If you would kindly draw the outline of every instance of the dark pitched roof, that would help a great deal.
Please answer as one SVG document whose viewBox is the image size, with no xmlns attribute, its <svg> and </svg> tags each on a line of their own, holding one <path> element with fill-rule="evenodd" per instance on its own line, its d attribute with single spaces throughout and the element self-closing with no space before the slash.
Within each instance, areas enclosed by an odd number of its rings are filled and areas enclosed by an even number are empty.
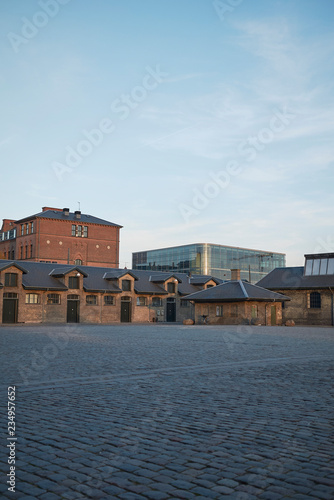
<svg viewBox="0 0 334 500">
<path fill-rule="evenodd" d="M 4 260 L 0 262 L 0 270 L 5 269 L 12 265 L 22 269 L 24 273 L 22 279 L 23 287 L 27 289 L 60 291 L 67 290 L 61 279 L 70 272 L 75 270 L 84 276 L 83 283 L 84 290 L 91 292 L 118 293 L 123 292 L 118 285 L 117 280 L 128 274 L 134 278 L 134 289 L 137 294 L 145 294 L 165 295 L 168 293 L 165 289 L 163 283 L 167 279 L 172 276 L 178 281 L 178 291 L 179 295 L 186 295 L 198 291 L 198 286 L 191 284 L 189 276 L 185 273 L 161 273 L 160 271 L 119 269 L 102 267 L 84 266 L 75 266 L 68 264 L 42 263 L 36 262 L 24 261 L 24 268 L 17 262 Z M 207 282 L 213 277 L 209 276 L 205 278 Z M 221 281 L 216 279 L 214 280 L 217 282 Z"/>
<path fill-rule="evenodd" d="M 304 267 L 289 267 L 287 268 L 276 268 L 258 282 L 257 285 L 270 289 L 287 290 L 302 289 L 334 288 L 334 275 L 304 276 Z"/>
<path fill-rule="evenodd" d="M 85 277 L 88 275 L 79 268 L 75 266 L 73 267 L 64 267 L 53 269 L 49 274 L 54 277 L 56 278 L 60 277 L 64 277 L 67 274 L 73 271 L 76 271 L 80 273 Z"/>
<path fill-rule="evenodd" d="M 138 280 L 137 276 L 130 270 L 124 269 L 112 269 L 103 274 L 103 278 L 107 280 L 116 280 L 128 274 L 128 275 L 132 276 L 135 280 Z"/>
<path fill-rule="evenodd" d="M 212 280 L 217 284 L 221 283 L 222 280 L 219 280 L 210 276 L 204 275 L 193 275 L 188 279 L 190 280 L 190 284 L 197 285 L 204 285 L 211 280 Z"/>
<path fill-rule="evenodd" d="M 80 219 L 76 218 L 75 213 L 73 212 L 69 212 L 69 215 L 64 215 L 63 210 L 48 210 L 14 221 L 17 223 L 21 223 L 26 221 L 37 218 L 43 218 L 61 220 L 67 221 L 78 222 L 84 224 L 90 223 L 109 226 L 114 226 L 122 228 L 123 226 L 102 219 L 86 214 L 81 214 Z"/>
<path fill-rule="evenodd" d="M 9 261 L 4 260 L 0 261 L 0 271 L 8 268 L 13 266 L 20 270 L 25 274 L 27 273 L 26 269 L 19 264 L 14 261 Z"/>
<path fill-rule="evenodd" d="M 281 301 L 290 300 L 290 298 L 283 295 L 265 289 L 240 280 L 235 281 L 229 281 L 208 289 L 199 291 L 181 299 L 182 300 L 191 300 L 195 302 L 219 302 L 242 301 L 256 300 L 257 301 Z"/>
<path fill-rule="evenodd" d="M 177 280 L 178 282 L 182 281 L 176 274 L 165 272 L 154 272 L 156 273 L 152 273 L 149 279 L 149 281 L 151 281 L 155 283 L 163 283 L 167 281 L 168 279 L 173 278 Z"/>
</svg>

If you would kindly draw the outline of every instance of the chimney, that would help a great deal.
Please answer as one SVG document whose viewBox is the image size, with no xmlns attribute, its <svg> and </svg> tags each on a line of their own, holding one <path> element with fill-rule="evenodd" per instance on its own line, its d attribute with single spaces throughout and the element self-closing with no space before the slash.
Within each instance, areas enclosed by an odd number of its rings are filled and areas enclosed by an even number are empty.
<svg viewBox="0 0 334 500">
<path fill-rule="evenodd" d="M 69 208 L 63 208 L 63 215 L 68 217 L 69 215 Z"/>
<path fill-rule="evenodd" d="M 75 211 L 75 218 L 77 219 L 81 219 L 81 211 Z"/>
<path fill-rule="evenodd" d="M 42 207 L 42 210 L 43 212 L 51 210 L 54 211 L 62 211 L 62 209 L 61 208 L 47 207 Z"/>
<path fill-rule="evenodd" d="M 240 277 L 240 269 L 231 269 L 231 280 L 233 281 L 242 279 Z"/>
</svg>

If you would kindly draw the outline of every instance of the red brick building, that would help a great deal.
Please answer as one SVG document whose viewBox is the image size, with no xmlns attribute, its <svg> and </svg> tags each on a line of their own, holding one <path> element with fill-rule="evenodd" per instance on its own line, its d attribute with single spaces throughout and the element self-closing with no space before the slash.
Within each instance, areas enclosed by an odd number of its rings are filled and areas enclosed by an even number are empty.
<svg viewBox="0 0 334 500">
<path fill-rule="evenodd" d="M 90 215 L 84 214 L 80 211 L 70 212 L 68 208 L 61 208 L 43 207 L 42 212 L 18 220 L 4 219 L 0 234 L 0 258 L 11 260 L 28 260 L 34 262 L 42 262 L 96 266 L 105 266 L 119 268 L 119 250 L 120 230 L 122 226 Z"/>
</svg>

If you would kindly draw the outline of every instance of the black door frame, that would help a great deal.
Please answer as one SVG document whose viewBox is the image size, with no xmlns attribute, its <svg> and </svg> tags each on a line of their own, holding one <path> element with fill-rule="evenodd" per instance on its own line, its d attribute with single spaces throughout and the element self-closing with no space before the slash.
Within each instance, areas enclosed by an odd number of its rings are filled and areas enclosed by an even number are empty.
<svg viewBox="0 0 334 500">
<path fill-rule="evenodd" d="M 176 320 L 176 299 L 172 298 L 167 298 L 166 305 L 166 321 L 169 322 L 175 322 Z"/>
<path fill-rule="evenodd" d="M 67 299 L 67 317 L 66 319 L 67 323 L 79 323 L 80 321 L 80 300 L 78 299 Z M 73 310 L 69 308 L 75 305 L 75 310 L 73 313 Z"/>
<path fill-rule="evenodd" d="M 7 323 L 5 324 L 13 323 L 17 323 L 18 319 L 18 298 L 9 298 L 3 297 L 3 302 L 2 323 Z M 13 321 L 8 321 L 8 320 L 11 315 L 13 319 Z M 8 315 L 7 317 L 5 316 Z"/>
<path fill-rule="evenodd" d="M 121 313 L 120 321 L 123 322 L 127 322 L 125 323 L 131 322 L 131 297 L 123 296 L 125 297 L 121 297 L 121 308 L 120 315 Z"/>
</svg>

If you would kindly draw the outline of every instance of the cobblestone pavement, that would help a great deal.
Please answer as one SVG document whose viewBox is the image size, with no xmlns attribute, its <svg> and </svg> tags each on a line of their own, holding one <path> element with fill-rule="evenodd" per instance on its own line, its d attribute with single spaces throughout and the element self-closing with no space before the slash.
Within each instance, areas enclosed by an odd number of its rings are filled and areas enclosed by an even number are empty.
<svg viewBox="0 0 334 500">
<path fill-rule="evenodd" d="M 132 324 L 113 326 L 22 326 L 0 327 L 2 408 L 6 411 L 8 386 L 16 385 L 16 493 L 8 491 L 5 476 L 9 473 L 6 418 L 1 420 L 3 443 L 0 456 L 2 476 L 0 495 L 3 499 L 46 500 L 88 498 L 101 499 L 211 499 L 228 498 L 240 500 L 262 499 L 273 500 L 283 498 L 332 500 L 334 496 L 333 423 L 333 384 L 334 328 L 230 327 Z"/>
</svg>

